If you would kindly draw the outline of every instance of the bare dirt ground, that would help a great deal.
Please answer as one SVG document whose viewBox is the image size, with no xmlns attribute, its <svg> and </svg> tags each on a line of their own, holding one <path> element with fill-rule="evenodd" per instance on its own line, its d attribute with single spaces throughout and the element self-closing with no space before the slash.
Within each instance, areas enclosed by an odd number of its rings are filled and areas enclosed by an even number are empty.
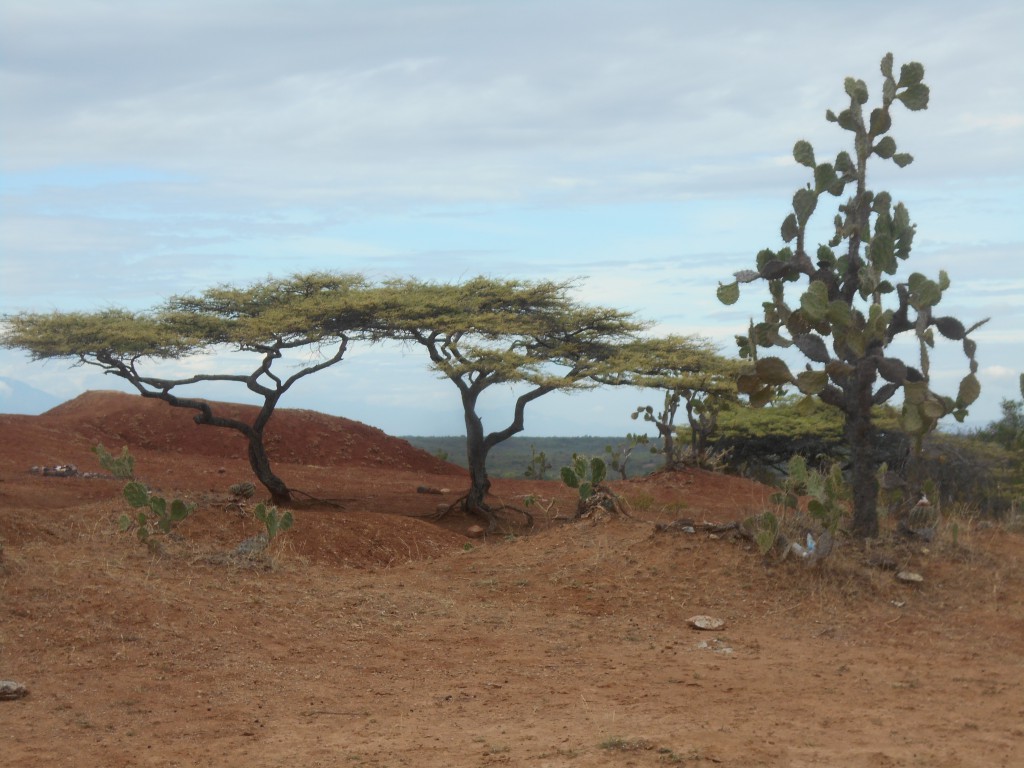
<svg viewBox="0 0 1024 768">
<path fill-rule="evenodd" d="M 229 485 L 252 479 L 237 434 L 192 424 L 190 413 L 128 395 L 93 392 L 37 417 L 0 415 L 0 677 L 27 685 L 28 697 L 0 703 L 0 762 L 10 766 L 625 766 L 1024 766 L 1024 541 L 1019 533 L 960 521 L 959 538 L 887 549 L 893 559 L 925 576 L 922 585 L 903 585 L 847 540 L 819 569 L 791 561 L 770 565 L 742 538 L 656 531 L 653 521 L 738 519 L 766 509 L 769 488 L 699 470 L 614 484 L 635 517 L 565 522 L 575 509 L 572 492 L 553 482 L 495 480 L 496 497 L 518 505 L 528 493 L 543 498 L 533 530 L 514 524 L 486 539 L 465 536 L 474 520 L 453 514 L 436 523 L 421 518 L 459 497 L 466 473 L 364 425 L 305 411 L 281 411 L 272 419 L 270 447 L 277 471 L 294 487 L 341 504 L 309 503 L 295 507 L 295 527 L 274 542 L 269 558 L 246 563 L 224 555 L 259 529 L 253 518 L 227 506 Z M 44 477 L 29 468 L 74 463 L 82 472 L 102 472 L 91 448 L 99 441 L 115 452 L 129 445 L 140 480 L 199 505 L 157 556 L 117 527 L 123 482 L 101 477 Z M 725 619 L 722 631 L 700 632 L 685 623 L 695 613 Z"/>
</svg>

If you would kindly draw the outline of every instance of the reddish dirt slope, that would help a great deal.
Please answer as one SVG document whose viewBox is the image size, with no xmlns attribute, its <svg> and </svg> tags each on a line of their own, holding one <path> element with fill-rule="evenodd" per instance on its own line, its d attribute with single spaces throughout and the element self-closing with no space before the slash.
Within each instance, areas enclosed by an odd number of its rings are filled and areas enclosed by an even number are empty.
<svg viewBox="0 0 1024 768">
<path fill-rule="evenodd" d="M 20 423 L 63 435 L 91 446 L 100 441 L 113 450 L 126 443 L 133 451 L 138 449 L 215 458 L 245 458 L 246 440 L 235 430 L 195 424 L 193 418 L 196 413 L 193 409 L 171 407 L 162 401 L 111 391 L 90 391 L 33 419 L 29 417 Z M 276 410 L 267 427 L 266 445 L 275 462 L 320 466 L 351 464 L 433 473 L 453 471 L 453 467 L 415 448 L 406 441 L 388 436 L 378 429 L 344 418 L 327 416 L 313 411 L 280 408 Z M 251 423 L 258 412 L 256 406 L 211 402 L 215 415 Z"/>
<path fill-rule="evenodd" d="M 28 697 L 0 703 L 0 759 L 11 766 L 527 766 L 573 768 L 600 766 L 1024 766 L 1024 566 L 1020 533 L 959 520 L 955 542 L 947 520 L 937 541 L 924 545 L 882 541 L 868 551 L 846 540 L 821 568 L 765 563 L 745 539 L 656 531 L 653 520 L 732 520 L 765 509 L 769 488 L 701 471 L 612 484 L 633 510 L 633 518 L 567 522 L 576 505 L 572 492 L 556 483 L 496 480 L 496 500 L 523 507 L 530 496 L 537 525 L 528 530 L 513 512 L 500 535 L 472 540 L 464 534 L 474 521 L 452 513 L 436 524 L 425 517 L 456 500 L 466 473 L 365 425 L 309 412 L 281 410 L 271 424 L 271 455 L 282 478 L 320 500 L 295 506 L 296 525 L 257 560 L 232 559 L 228 553 L 259 529 L 250 512 L 230 506 L 227 487 L 251 478 L 239 436 L 191 423 L 189 413 L 131 395 L 94 391 L 38 417 L 0 416 L 0 677 L 28 685 Z M 101 440 L 113 452 L 128 444 L 139 476 L 159 491 L 192 500 L 198 507 L 155 556 L 116 526 L 125 508 L 118 480 L 46 477 L 28 472 L 30 466 L 75 463 L 84 471 L 101 470 L 90 448 Z M 910 586 L 868 563 L 881 552 L 925 577 Z M 727 623 L 719 632 L 697 632 L 684 621 L 693 614 L 713 614 Z"/>
</svg>

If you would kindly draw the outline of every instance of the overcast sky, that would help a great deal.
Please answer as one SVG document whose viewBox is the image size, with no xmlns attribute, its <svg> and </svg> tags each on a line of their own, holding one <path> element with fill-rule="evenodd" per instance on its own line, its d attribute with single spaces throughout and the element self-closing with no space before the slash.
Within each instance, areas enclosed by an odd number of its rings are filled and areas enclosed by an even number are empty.
<svg viewBox="0 0 1024 768">
<path fill-rule="evenodd" d="M 902 273 L 948 271 L 953 283 L 940 306 L 968 323 L 993 316 L 977 335 L 983 392 L 971 418 L 977 426 L 998 417 L 1000 397 L 1018 397 L 1017 376 L 1024 368 L 1024 4 L 1017 2 L 859 2 L 818 2 L 603 0 L 432 1 L 4 0 L 0 19 L 0 312 L 150 307 L 172 294 L 320 268 L 453 281 L 478 274 L 532 279 L 582 277 L 582 298 L 638 312 L 661 331 L 710 335 L 728 353 L 767 293 L 752 284 L 738 306 L 718 305 L 714 289 L 766 247 L 781 247 L 778 228 L 806 174 L 790 157 L 796 139 L 809 139 L 822 159 L 848 148 L 847 133 L 824 120 L 824 110 L 844 108 L 843 77 L 862 77 L 875 99 L 880 95 L 879 59 L 887 52 L 924 64 L 932 102 L 925 112 L 895 111 L 893 137 L 916 161 L 903 171 L 879 162 L 872 184 L 906 203 L 918 228 L 913 255 Z M 458 434 L 464 429 L 456 390 L 431 376 L 420 350 L 355 349 L 341 366 L 304 381 L 280 404 L 345 415 L 398 434 Z M 621 434 L 638 429 L 628 414 L 649 395 L 595 392 L 542 398 L 527 411 L 527 434 Z M 22 381 L 65 400 L 87 389 L 123 387 L 109 377 L 0 350 L 0 376 Z M 933 369 L 935 389 L 952 394 L 967 365 L 951 343 Z M 488 429 L 503 428 L 511 415 L 500 399 L 484 406 Z M 824 234 L 835 209 L 818 212 Z M 234 389 L 215 396 L 245 399 Z"/>
</svg>

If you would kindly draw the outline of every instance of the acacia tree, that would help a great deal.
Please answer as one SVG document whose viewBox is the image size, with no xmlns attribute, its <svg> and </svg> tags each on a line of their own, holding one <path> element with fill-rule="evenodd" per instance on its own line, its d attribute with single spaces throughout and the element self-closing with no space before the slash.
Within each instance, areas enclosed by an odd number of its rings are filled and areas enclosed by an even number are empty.
<svg viewBox="0 0 1024 768">
<path fill-rule="evenodd" d="M 264 444 L 264 431 L 281 397 L 300 379 L 342 361 L 352 335 L 364 335 L 374 323 L 369 291 L 360 275 L 313 273 L 282 279 L 270 279 L 242 288 L 227 286 L 212 288 L 194 296 L 175 296 L 153 311 L 137 312 L 113 309 L 90 313 L 80 312 L 22 313 L 5 317 L 0 345 L 28 350 L 33 360 L 68 359 L 75 365 L 93 365 L 130 383 L 144 397 L 161 399 L 173 407 L 195 409 L 195 423 L 236 430 L 246 438 L 250 467 L 278 505 L 292 501 L 292 490 L 274 472 Z M 257 364 L 247 373 L 202 373 L 180 378 L 147 375 L 144 371 L 159 361 L 178 360 L 223 348 L 257 354 Z M 215 413 L 214 403 L 174 393 L 180 388 L 208 382 L 237 382 L 262 398 L 262 405 L 251 422 Z M 284 379 L 271 369 L 285 353 L 301 348 L 317 349 L 319 356 Z"/>
<path fill-rule="evenodd" d="M 902 426 L 919 439 L 949 413 L 961 421 L 980 393 L 975 357 L 976 343 L 968 336 L 981 322 L 967 329 L 959 319 L 934 313 L 951 280 L 943 270 L 935 281 L 916 271 L 903 281 L 890 280 L 910 254 L 915 228 L 903 203 L 893 204 L 889 192 L 872 192 L 867 186 L 867 161 L 877 158 L 905 167 L 913 161 L 910 154 L 897 152 L 896 141 L 888 135 L 897 103 L 912 111 L 927 109 L 929 93 L 921 63 L 903 64 L 898 80 L 894 77 L 892 53 L 880 62 L 883 79 L 881 104 L 865 114 L 869 93 L 864 81 L 848 77 L 844 83 L 850 105 L 837 115 L 828 110 L 825 118 L 853 134 L 853 154 L 839 152 L 834 163 L 817 163 L 811 143 L 801 140 L 794 146 L 794 160 L 812 170 L 813 182 L 794 193 L 791 213 L 782 221 L 781 236 L 787 246 L 778 251 L 761 250 L 755 269 L 735 273 L 735 281 L 718 287 L 718 298 L 727 305 L 737 302 L 740 282 L 767 281 L 771 300 L 764 304 L 764 319 L 737 340 L 741 356 L 754 361 L 754 371 L 740 376 L 737 385 L 756 407 L 767 403 L 777 385 L 790 383 L 842 411 L 850 453 L 853 494 L 852 532 L 859 537 L 874 537 L 878 532 L 876 468 L 873 447 L 872 406 L 888 402 L 899 390 L 903 392 Z M 955 399 L 932 392 L 929 383 L 929 351 L 935 343 L 935 332 L 961 343 L 970 366 Z M 818 247 L 814 262 L 807 253 L 807 227 L 822 195 L 842 196 L 850 185 L 855 189 L 834 217 L 834 237 Z M 887 355 L 887 350 L 900 333 L 914 332 L 920 351 L 919 368 Z M 796 347 L 810 362 L 795 376 L 779 356 L 757 358 L 757 347 Z M 795 306 L 786 301 L 785 287 L 802 281 L 805 285 Z"/>
<path fill-rule="evenodd" d="M 726 359 L 718 354 L 714 346 L 707 340 L 695 337 L 670 335 L 665 337 L 639 339 L 622 346 L 613 372 L 600 377 L 602 383 L 658 390 L 664 394 L 661 409 L 657 413 L 653 405 L 640 405 L 630 416 L 635 420 L 640 418 L 654 425 L 662 442 L 661 452 L 664 457 L 664 470 L 672 470 L 679 463 L 679 451 L 675 443 L 677 431 L 676 419 L 682 406 L 691 430 L 690 445 L 695 455 L 700 456 L 706 450 L 708 440 L 716 425 L 718 413 L 725 404 L 736 397 L 736 376 L 745 365 L 739 361 Z"/>
<path fill-rule="evenodd" d="M 479 277 L 460 284 L 437 284 L 411 279 L 390 281 L 386 289 L 392 296 L 393 310 L 387 321 L 391 337 L 424 347 L 435 370 L 457 387 L 463 406 L 470 488 L 459 502 L 467 512 L 485 517 L 490 531 L 497 526 L 496 514 L 503 508 L 492 506 L 487 499 L 491 484 L 485 467 L 490 449 L 524 429 L 526 406 L 549 392 L 596 386 L 591 376 L 605 369 L 614 357 L 616 347 L 643 327 L 626 312 L 581 304 L 568 296 L 572 283 L 504 280 Z M 519 386 L 511 419 L 505 427 L 488 432 L 477 409 L 482 394 L 495 385 Z"/>
</svg>

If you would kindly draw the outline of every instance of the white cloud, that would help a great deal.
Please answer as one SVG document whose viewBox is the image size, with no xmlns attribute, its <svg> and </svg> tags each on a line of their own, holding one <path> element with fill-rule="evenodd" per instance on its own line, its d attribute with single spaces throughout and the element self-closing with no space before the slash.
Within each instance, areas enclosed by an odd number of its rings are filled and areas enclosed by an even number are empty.
<svg viewBox="0 0 1024 768">
<path fill-rule="evenodd" d="M 988 378 L 999 380 L 1007 380 L 1005 379 L 1015 380 L 1019 378 L 1023 371 L 1019 369 L 1013 369 L 1005 366 L 997 365 L 983 367 L 981 371 L 982 375 Z"/>
<path fill-rule="evenodd" d="M 948 270 L 954 283 L 942 305 L 966 320 L 993 314 L 995 320 L 978 335 L 982 355 L 1007 367 L 1021 356 L 1020 214 L 1024 204 L 1024 126 L 1018 106 L 1024 96 L 1024 7 L 993 0 L 896 4 L 870 0 L 861 11 L 874 19 L 848 46 L 833 32 L 849 25 L 846 8 L 836 4 L 680 3 L 667 0 L 482 3 L 473 1 L 419 2 L 181 0 L 172 4 L 130 1 L 11 0 L 0 7 L 0 92 L 6 108 L 0 112 L 0 287 L 3 310 L 147 306 L 173 293 L 306 269 L 340 269 L 452 279 L 478 274 L 557 279 L 584 274 L 587 299 L 635 310 L 667 331 L 705 333 L 728 348 L 764 297 L 749 289 L 737 307 L 723 308 L 713 297 L 717 282 L 750 265 L 758 249 L 779 246 L 778 229 L 792 194 L 808 177 L 788 154 L 796 138 L 809 139 L 822 159 L 844 148 L 845 134 L 822 119 L 825 109 L 843 107 L 842 77 L 861 76 L 878 96 L 877 61 L 885 51 L 924 62 L 933 97 L 927 113 L 897 113 L 894 134 L 917 161 L 906 170 L 880 167 L 876 183 L 907 203 L 919 230 L 910 271 Z M 59 388 L 94 381 L 78 369 Z M 831 213 L 821 215 L 825 238 Z"/>
</svg>

